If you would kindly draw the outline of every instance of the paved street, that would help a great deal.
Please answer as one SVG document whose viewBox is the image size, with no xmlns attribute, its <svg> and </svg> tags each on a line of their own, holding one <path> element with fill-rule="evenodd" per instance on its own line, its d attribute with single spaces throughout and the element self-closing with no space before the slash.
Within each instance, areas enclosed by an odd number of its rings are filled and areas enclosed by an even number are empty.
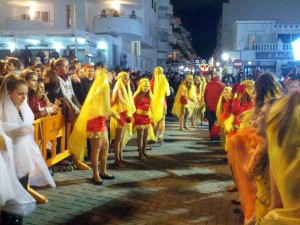
<svg viewBox="0 0 300 225">
<path fill-rule="evenodd" d="M 152 146 L 152 150 L 148 152 L 152 157 L 146 160 L 139 160 L 134 138 L 125 149 L 125 158 L 132 161 L 132 165 L 122 169 L 116 169 L 112 166 L 113 160 L 113 154 L 109 153 L 109 171 L 117 177 L 112 181 L 105 180 L 103 186 L 96 186 L 90 183 L 91 171 L 82 171 L 78 170 L 62 173 L 55 173 L 56 189 L 39 189 L 37 190 L 49 198 L 49 203 L 37 205 L 37 209 L 29 216 L 24 219 L 24 224 L 47 225 L 53 224 L 78 225 L 117 224 L 135 224 L 139 225 L 146 224 L 173 224 L 226 225 L 242 225 L 240 215 L 233 213 L 237 206 L 231 205 L 230 200 L 237 198 L 237 193 L 229 193 L 225 191 L 226 187 L 233 184 L 226 161 L 226 156 L 220 148 L 218 142 L 208 142 L 208 126 L 201 126 L 197 129 L 193 129 L 183 132 L 178 130 L 178 122 L 168 121 L 167 125 L 164 144 L 160 146 L 156 144 Z"/>
</svg>

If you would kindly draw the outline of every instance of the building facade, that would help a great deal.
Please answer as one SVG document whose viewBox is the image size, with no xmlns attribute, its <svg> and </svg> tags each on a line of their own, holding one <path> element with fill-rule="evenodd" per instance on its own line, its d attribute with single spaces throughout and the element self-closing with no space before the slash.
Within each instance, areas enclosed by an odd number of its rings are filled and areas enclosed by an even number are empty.
<svg viewBox="0 0 300 225">
<path fill-rule="evenodd" d="M 26 45 L 34 57 L 38 50 L 43 49 L 47 60 L 54 49 L 62 56 L 68 45 L 75 54 L 78 59 L 86 63 L 91 62 L 101 62 L 113 68 L 119 65 L 123 69 L 130 67 L 143 71 L 152 71 L 157 64 L 165 67 L 168 57 L 172 52 L 171 44 L 172 40 L 168 37 L 173 35 L 172 27 L 173 7 L 170 3 L 170 0 L 128 0 L 124 1 L 110 0 L 46 0 L 32 1 L 0 0 L 0 59 L 12 52 L 18 54 L 18 50 L 21 54 Z"/>
<path fill-rule="evenodd" d="M 250 1 L 244 0 L 230 0 L 229 3 L 223 3 L 223 9 L 222 20 L 220 23 L 217 47 L 215 53 L 218 61 L 223 61 L 221 57 L 222 53 L 228 53 L 230 58 L 226 62 L 231 73 L 237 73 L 239 69 L 235 69 L 235 60 L 241 59 L 243 63 L 243 69 L 246 74 L 253 75 L 258 69 L 262 72 L 273 72 L 280 76 L 285 75 L 288 71 L 293 69 L 295 62 L 291 43 L 300 37 L 300 17 L 297 16 L 300 6 L 300 1 L 264 0 L 266 1 L 254 0 Z"/>
</svg>

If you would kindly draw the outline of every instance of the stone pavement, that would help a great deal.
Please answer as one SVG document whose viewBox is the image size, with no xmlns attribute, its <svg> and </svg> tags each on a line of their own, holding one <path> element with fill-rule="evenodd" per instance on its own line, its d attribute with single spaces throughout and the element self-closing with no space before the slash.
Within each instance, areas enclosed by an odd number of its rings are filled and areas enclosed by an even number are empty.
<svg viewBox="0 0 300 225">
<path fill-rule="evenodd" d="M 131 160 L 133 165 L 120 169 L 113 168 L 113 153 L 109 153 L 109 172 L 116 176 L 116 180 L 110 181 L 105 180 L 103 186 L 96 186 L 90 183 L 89 179 L 92 175 L 91 171 L 76 170 L 71 172 L 55 173 L 54 178 L 57 185 L 56 189 L 46 188 L 37 190 L 49 198 L 49 203 L 38 205 L 34 212 L 23 220 L 25 225 L 49 225 L 54 224 L 67 225 L 134 224 L 138 225 L 147 224 L 156 224 L 161 225 L 166 224 L 177 225 L 181 224 L 218 225 L 242 225 L 242 218 L 233 212 L 237 207 L 231 204 L 229 200 L 237 198 L 237 193 L 229 193 L 224 190 L 233 183 L 226 160 L 226 155 L 220 147 L 218 142 L 207 142 L 208 136 L 207 126 L 201 126 L 197 129 L 192 129 L 188 131 L 179 131 L 178 122 L 168 121 L 163 145 L 153 144 L 152 151 L 147 152 L 153 156 L 146 160 L 139 160 L 135 140 L 132 139 L 124 151 L 125 159 Z"/>
</svg>

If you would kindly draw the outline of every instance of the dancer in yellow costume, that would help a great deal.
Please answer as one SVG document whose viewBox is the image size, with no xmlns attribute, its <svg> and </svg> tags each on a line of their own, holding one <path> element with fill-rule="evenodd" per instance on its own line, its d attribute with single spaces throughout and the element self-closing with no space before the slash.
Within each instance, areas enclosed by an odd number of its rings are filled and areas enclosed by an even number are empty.
<svg viewBox="0 0 300 225">
<path fill-rule="evenodd" d="M 132 126 L 133 114 L 136 110 L 135 107 L 132 94 L 130 87 L 130 80 L 128 72 L 121 71 L 117 77 L 117 81 L 113 90 L 112 99 L 112 109 L 114 113 L 110 120 L 110 136 L 111 140 L 115 140 L 114 141 L 115 165 L 122 168 L 126 166 L 126 164 L 130 164 L 130 162 L 123 159 L 123 155 L 122 153 L 124 145 L 130 140 L 132 133 Z"/>
<path fill-rule="evenodd" d="M 195 107 L 196 98 L 195 89 L 193 82 L 193 76 L 191 75 L 187 75 L 184 80 L 180 85 L 176 94 L 173 107 L 172 112 L 175 115 L 179 118 L 180 129 L 181 131 L 188 130 L 186 123 L 189 116 L 190 114 L 191 116 Z"/>
<path fill-rule="evenodd" d="M 109 85 L 108 72 L 106 68 L 96 71 L 97 76 L 90 89 L 79 115 L 69 139 L 69 145 L 70 151 L 79 161 L 83 161 L 84 157 L 84 151 L 86 144 L 86 138 L 90 139 L 91 147 L 91 160 L 93 172 L 92 182 L 97 185 L 102 185 L 102 179 L 114 179 L 114 176 L 107 173 L 106 168 L 109 144 L 106 121 L 111 113 L 110 94 L 110 89 Z M 100 172 L 99 174 L 98 165 L 99 153 L 100 155 Z"/>
<path fill-rule="evenodd" d="M 165 115 L 167 111 L 166 97 L 170 95 L 170 91 L 169 84 L 164 74 L 163 73 L 163 68 L 158 66 L 154 69 L 154 76 L 153 78 L 150 82 L 150 87 L 152 91 L 154 97 L 153 100 L 155 107 L 153 110 L 153 115 L 154 133 L 158 142 L 162 143 L 165 127 Z"/>
<path fill-rule="evenodd" d="M 261 225 L 300 225 L 300 142 L 300 119 L 299 115 L 300 111 L 300 94 L 299 89 L 284 97 L 273 105 L 268 115 L 267 122 L 268 151 L 270 163 L 271 177 L 271 209 L 263 219 Z"/>
<path fill-rule="evenodd" d="M 200 120 L 200 107 L 202 103 L 203 95 L 203 87 L 202 82 L 200 78 L 200 76 L 195 76 L 194 80 L 194 84 L 195 88 L 194 87 L 196 97 L 195 108 L 191 117 L 192 127 L 195 128 L 197 120 Z"/>
<path fill-rule="evenodd" d="M 143 78 L 139 80 L 139 84 L 138 88 L 133 97 L 136 108 L 136 112 L 134 114 L 134 127 L 137 133 L 137 143 L 139 154 L 139 159 L 145 159 L 151 157 L 146 153 L 147 141 L 150 140 L 154 140 L 155 142 L 155 137 L 151 123 L 152 112 L 153 106 L 153 97 L 152 93 L 150 89 L 150 84 L 148 78 Z"/>
</svg>

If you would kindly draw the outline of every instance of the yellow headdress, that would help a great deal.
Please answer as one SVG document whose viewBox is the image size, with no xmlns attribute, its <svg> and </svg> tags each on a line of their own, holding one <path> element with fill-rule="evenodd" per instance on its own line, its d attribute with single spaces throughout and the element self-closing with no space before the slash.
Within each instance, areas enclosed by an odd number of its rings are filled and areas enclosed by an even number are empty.
<svg viewBox="0 0 300 225">
<path fill-rule="evenodd" d="M 86 145 L 86 127 L 88 121 L 99 116 L 109 116 L 112 112 L 111 108 L 110 99 L 110 90 L 108 76 L 108 72 L 106 68 L 102 68 L 101 70 L 97 70 L 95 74 L 96 79 L 94 81 L 89 91 L 84 103 L 82 107 L 78 118 L 75 124 L 72 132 L 69 139 L 69 145 L 70 151 L 78 160 L 83 161 L 85 145 Z"/>
<path fill-rule="evenodd" d="M 165 97 L 170 95 L 169 83 L 168 82 L 166 78 L 163 74 L 163 68 L 161 67 L 156 67 L 154 70 L 154 81 L 153 92 L 155 108 L 153 112 L 153 121 L 156 122 L 160 121 L 163 118 L 164 114 L 164 101 Z"/>
</svg>

